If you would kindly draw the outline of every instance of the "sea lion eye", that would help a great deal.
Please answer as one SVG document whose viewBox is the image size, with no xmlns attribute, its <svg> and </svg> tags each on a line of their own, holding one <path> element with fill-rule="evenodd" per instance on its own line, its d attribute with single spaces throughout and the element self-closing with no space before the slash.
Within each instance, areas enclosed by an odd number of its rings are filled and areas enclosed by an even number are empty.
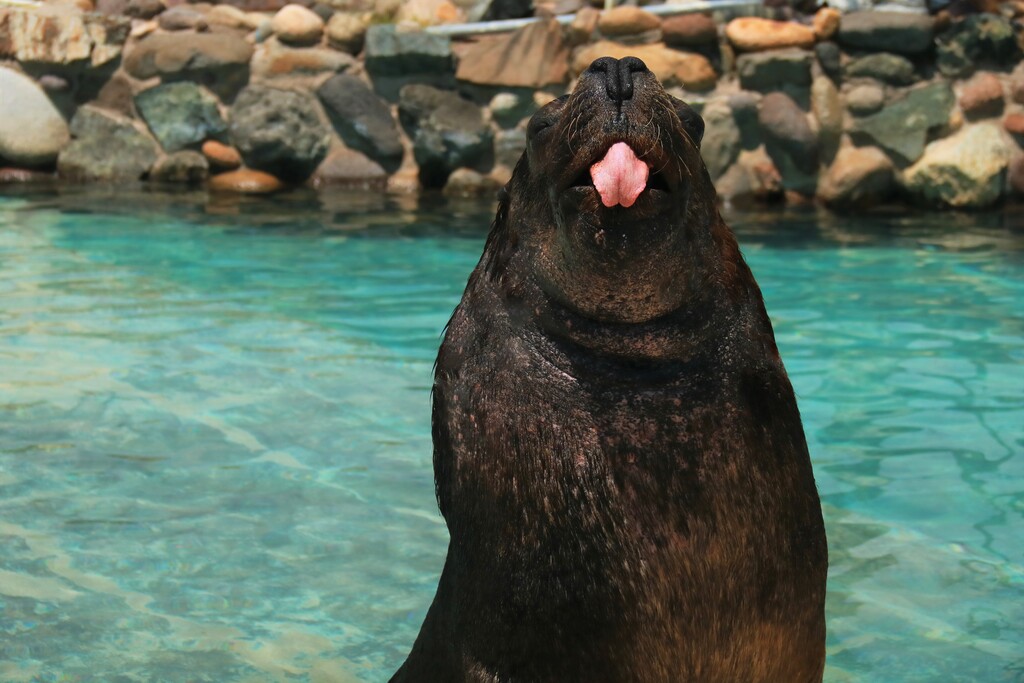
<svg viewBox="0 0 1024 683">
<path fill-rule="evenodd" d="M 544 130 L 554 125 L 558 119 L 558 114 L 568 97 L 568 95 L 564 95 L 548 103 L 534 114 L 527 126 L 527 137 L 532 140 L 535 136 Z"/>
<path fill-rule="evenodd" d="M 671 97 L 675 110 L 681 121 L 684 128 L 696 147 L 699 149 L 705 129 L 705 124 L 700 114 L 686 103 L 674 97 Z"/>
</svg>

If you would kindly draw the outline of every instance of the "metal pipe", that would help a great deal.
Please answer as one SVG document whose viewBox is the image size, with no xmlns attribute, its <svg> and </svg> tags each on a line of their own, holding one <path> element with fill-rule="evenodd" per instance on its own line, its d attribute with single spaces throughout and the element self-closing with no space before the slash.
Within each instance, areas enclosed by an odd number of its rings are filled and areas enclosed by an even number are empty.
<svg viewBox="0 0 1024 683">
<path fill-rule="evenodd" d="M 424 29 L 426 33 L 451 37 L 508 32 L 517 30 L 541 20 L 538 16 L 526 18 L 455 24 L 447 24 L 428 27 Z M 644 7 L 645 11 L 660 16 L 666 16 L 713 11 L 719 9 L 762 5 L 761 0 L 695 0 L 679 5 L 660 5 Z M 575 19 L 574 13 L 554 17 L 560 24 L 568 25 Z"/>
</svg>

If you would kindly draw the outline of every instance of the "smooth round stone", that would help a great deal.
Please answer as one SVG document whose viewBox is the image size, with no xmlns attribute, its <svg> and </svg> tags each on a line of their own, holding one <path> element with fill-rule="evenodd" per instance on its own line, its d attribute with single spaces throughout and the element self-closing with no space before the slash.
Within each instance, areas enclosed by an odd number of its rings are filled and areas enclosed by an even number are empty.
<svg viewBox="0 0 1024 683">
<path fill-rule="evenodd" d="M 874 85 L 862 85 L 852 88 L 846 96 L 846 104 L 848 109 L 853 113 L 859 115 L 865 115 L 873 113 L 879 110 L 883 105 L 885 96 L 882 88 Z"/>
<path fill-rule="evenodd" d="M 52 164 L 60 151 L 70 140 L 68 125 L 42 89 L 31 79 L 13 70 L 0 66 L 0 156 L 10 162 L 22 166 L 41 166 Z"/>
<path fill-rule="evenodd" d="M 240 169 L 216 175 L 211 178 L 208 186 L 211 191 L 224 192 L 231 192 L 243 194 L 266 194 L 281 190 L 285 187 L 284 183 L 273 175 L 252 169 Z"/>
<path fill-rule="evenodd" d="M 320 41 L 325 25 L 323 19 L 314 12 L 300 5 L 294 4 L 288 4 L 276 13 L 271 22 L 273 33 L 283 42 L 295 45 L 311 45 Z"/>
<path fill-rule="evenodd" d="M 215 140 L 208 140 L 202 144 L 201 151 L 213 168 L 232 170 L 240 167 L 242 162 L 240 154 L 237 150 L 230 146 Z"/>
</svg>

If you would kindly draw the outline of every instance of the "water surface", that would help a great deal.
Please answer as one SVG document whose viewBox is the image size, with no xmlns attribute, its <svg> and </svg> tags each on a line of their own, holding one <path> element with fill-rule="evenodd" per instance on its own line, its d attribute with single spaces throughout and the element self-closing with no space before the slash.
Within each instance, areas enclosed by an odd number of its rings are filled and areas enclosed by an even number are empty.
<svg viewBox="0 0 1024 683">
<path fill-rule="evenodd" d="M 482 248 L 491 206 L 353 196 L 287 195 L 272 201 L 73 190 L 0 197 L 0 681 L 166 681 L 170 682 L 385 681 L 408 651 L 436 586 L 448 538 L 433 497 L 429 427 L 431 366 L 442 329 Z M 844 683 L 1021 681 L 1024 669 L 1024 215 L 1010 211 L 994 215 L 874 215 L 848 219 L 809 210 L 730 217 L 765 296 L 801 406 L 828 525 L 831 554 L 827 682 Z"/>
</svg>

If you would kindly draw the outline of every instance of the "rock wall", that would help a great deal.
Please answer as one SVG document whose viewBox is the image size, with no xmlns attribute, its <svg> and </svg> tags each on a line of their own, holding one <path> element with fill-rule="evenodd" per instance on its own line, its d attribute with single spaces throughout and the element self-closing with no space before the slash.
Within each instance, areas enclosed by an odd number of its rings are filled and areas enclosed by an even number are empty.
<svg viewBox="0 0 1024 683">
<path fill-rule="evenodd" d="M 512 33 L 452 39 L 422 28 L 477 17 L 505 18 L 531 12 L 529 2 L 345 0 L 283 5 L 277 0 L 232 0 L 232 4 L 185 3 L 180 0 L 71 0 L 33 6 L 0 2 L 0 182 L 52 181 L 207 184 L 214 191 L 271 192 L 297 183 L 397 191 L 439 188 L 453 194 L 488 194 L 506 181 L 525 143 L 525 120 L 543 103 L 571 89 L 575 77 L 598 55 L 637 55 L 677 95 L 701 111 L 707 124 L 702 153 L 724 201 L 739 203 L 819 200 L 833 207 L 860 208 L 884 201 L 904 200 L 936 207 L 985 207 L 1024 192 L 1024 72 L 1019 2 L 987 6 L 988 13 L 885 11 L 840 12 L 826 7 L 806 16 L 790 6 L 765 11 L 786 20 L 689 14 L 661 17 L 639 7 L 625 6 L 604 12 L 577 2 L 535 3 L 537 13 L 575 11 L 567 27 L 548 17 Z"/>
</svg>

